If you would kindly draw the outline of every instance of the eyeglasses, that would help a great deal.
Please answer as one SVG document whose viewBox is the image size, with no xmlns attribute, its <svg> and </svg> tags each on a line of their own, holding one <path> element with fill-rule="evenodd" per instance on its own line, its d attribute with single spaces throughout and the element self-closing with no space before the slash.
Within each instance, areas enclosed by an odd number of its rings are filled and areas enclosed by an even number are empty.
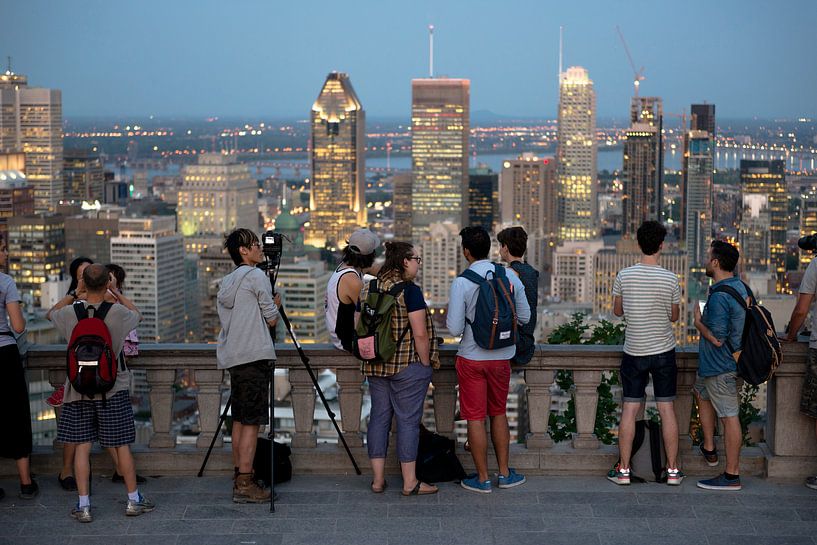
<svg viewBox="0 0 817 545">
<path fill-rule="evenodd" d="M 423 258 L 420 256 L 410 256 L 406 259 L 414 260 L 417 261 L 418 265 L 422 263 Z"/>
</svg>

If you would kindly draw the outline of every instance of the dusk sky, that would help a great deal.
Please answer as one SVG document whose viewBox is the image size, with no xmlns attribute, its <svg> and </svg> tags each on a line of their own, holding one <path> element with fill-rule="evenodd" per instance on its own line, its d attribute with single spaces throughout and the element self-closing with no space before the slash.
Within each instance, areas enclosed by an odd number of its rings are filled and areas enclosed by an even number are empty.
<svg viewBox="0 0 817 545">
<path fill-rule="evenodd" d="M 415 0 L 408 2 L 347 0 L 286 2 L 275 0 L 192 1 L 46 0 L 0 0 L 0 14 L 4 22 L 0 40 L 3 71 L 7 54 L 12 56 L 14 71 L 28 74 L 30 85 L 62 88 L 64 116 L 189 116 L 306 117 L 328 71 L 347 71 L 369 117 L 409 118 L 411 78 L 428 75 L 427 24 L 435 24 L 435 74 L 471 79 L 471 110 L 523 117 L 552 117 L 556 114 L 559 25 L 565 26 L 565 66 L 586 66 L 596 86 L 599 117 L 626 117 L 634 76 L 614 27 L 620 25 L 637 66 L 646 68 L 640 94 L 663 96 L 666 112 L 680 112 L 694 102 L 715 102 L 719 118 L 817 116 L 817 0 L 783 1 L 732 0 L 480 1 Z"/>
</svg>

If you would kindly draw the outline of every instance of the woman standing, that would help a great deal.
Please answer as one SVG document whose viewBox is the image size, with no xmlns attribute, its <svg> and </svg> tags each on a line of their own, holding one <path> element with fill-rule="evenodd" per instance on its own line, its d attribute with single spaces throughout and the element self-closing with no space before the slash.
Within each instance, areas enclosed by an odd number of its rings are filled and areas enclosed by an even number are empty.
<svg viewBox="0 0 817 545">
<path fill-rule="evenodd" d="M 13 280 L 8 274 L 0 273 L 0 414 L 4 415 L 5 423 L 4 439 L 0 444 L 0 456 L 15 459 L 21 485 L 19 497 L 23 499 L 34 499 L 39 493 L 38 484 L 31 478 L 30 467 L 30 456 L 32 449 L 32 433 L 28 389 L 24 371 L 18 350 L 15 334 L 21 334 L 25 329 L 25 321 L 20 304 L 21 299 Z M 8 249 L 5 242 L 0 242 L 0 267 L 5 267 L 8 259 Z"/>
<path fill-rule="evenodd" d="M 372 404 L 368 429 L 368 452 L 374 476 L 371 486 L 373 492 L 382 493 L 387 485 L 385 478 L 385 461 L 392 418 L 396 416 L 397 436 L 397 452 L 403 479 L 402 493 L 407 496 L 433 494 L 438 491 L 436 486 L 421 482 L 416 478 L 416 461 L 419 438 L 419 428 L 425 399 L 432 375 L 432 369 L 440 367 L 434 327 L 426 307 L 421 289 L 413 282 L 423 259 L 409 242 L 386 242 L 385 262 L 377 276 L 377 289 L 387 291 L 397 284 L 402 284 L 403 288 L 397 296 L 392 316 L 392 334 L 397 346 L 394 356 L 385 363 L 362 363 L 362 373 L 367 376 Z"/>
</svg>

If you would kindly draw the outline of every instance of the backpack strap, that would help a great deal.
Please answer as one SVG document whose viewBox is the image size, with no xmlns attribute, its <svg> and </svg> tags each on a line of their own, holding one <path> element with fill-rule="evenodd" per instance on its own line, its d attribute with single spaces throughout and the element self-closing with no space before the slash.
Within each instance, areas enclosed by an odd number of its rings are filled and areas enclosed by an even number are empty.
<svg viewBox="0 0 817 545">
<path fill-rule="evenodd" d="M 719 286 L 712 289 L 712 294 L 721 292 L 726 293 L 736 300 L 741 306 L 744 310 L 748 310 L 748 307 L 744 298 L 740 295 L 738 291 L 732 287 L 724 285 L 725 286 Z M 753 295 L 749 292 L 752 301 L 754 301 Z"/>
<path fill-rule="evenodd" d="M 505 268 L 502 264 L 494 263 L 494 274 L 496 278 L 502 278 L 506 277 L 506 273 Z"/>
<path fill-rule="evenodd" d="M 99 319 L 104 320 L 107 314 L 114 304 L 106 301 L 101 303 L 94 313 L 94 317 Z"/>
<path fill-rule="evenodd" d="M 474 271 L 470 269 L 466 269 L 466 270 L 462 272 L 459 276 L 468 280 L 475 284 L 479 285 L 487 281 L 486 279 Z"/>
<path fill-rule="evenodd" d="M 78 321 L 89 318 L 89 314 L 87 309 L 85 305 L 80 301 L 78 301 L 73 304 L 73 308 L 75 312 Z"/>
</svg>

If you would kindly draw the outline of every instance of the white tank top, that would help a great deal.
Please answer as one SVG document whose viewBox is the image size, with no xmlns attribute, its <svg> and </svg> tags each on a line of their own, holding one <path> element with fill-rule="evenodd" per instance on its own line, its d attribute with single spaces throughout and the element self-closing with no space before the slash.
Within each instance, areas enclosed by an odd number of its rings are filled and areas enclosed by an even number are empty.
<svg viewBox="0 0 817 545">
<path fill-rule="evenodd" d="M 339 306 L 338 287 L 339 282 L 342 276 L 350 272 L 355 273 L 362 281 L 362 275 L 355 269 L 341 263 L 328 281 L 325 298 L 325 319 L 326 327 L 329 333 L 330 341 L 336 348 L 343 349 L 341 342 L 336 333 L 337 314 Z"/>
</svg>

